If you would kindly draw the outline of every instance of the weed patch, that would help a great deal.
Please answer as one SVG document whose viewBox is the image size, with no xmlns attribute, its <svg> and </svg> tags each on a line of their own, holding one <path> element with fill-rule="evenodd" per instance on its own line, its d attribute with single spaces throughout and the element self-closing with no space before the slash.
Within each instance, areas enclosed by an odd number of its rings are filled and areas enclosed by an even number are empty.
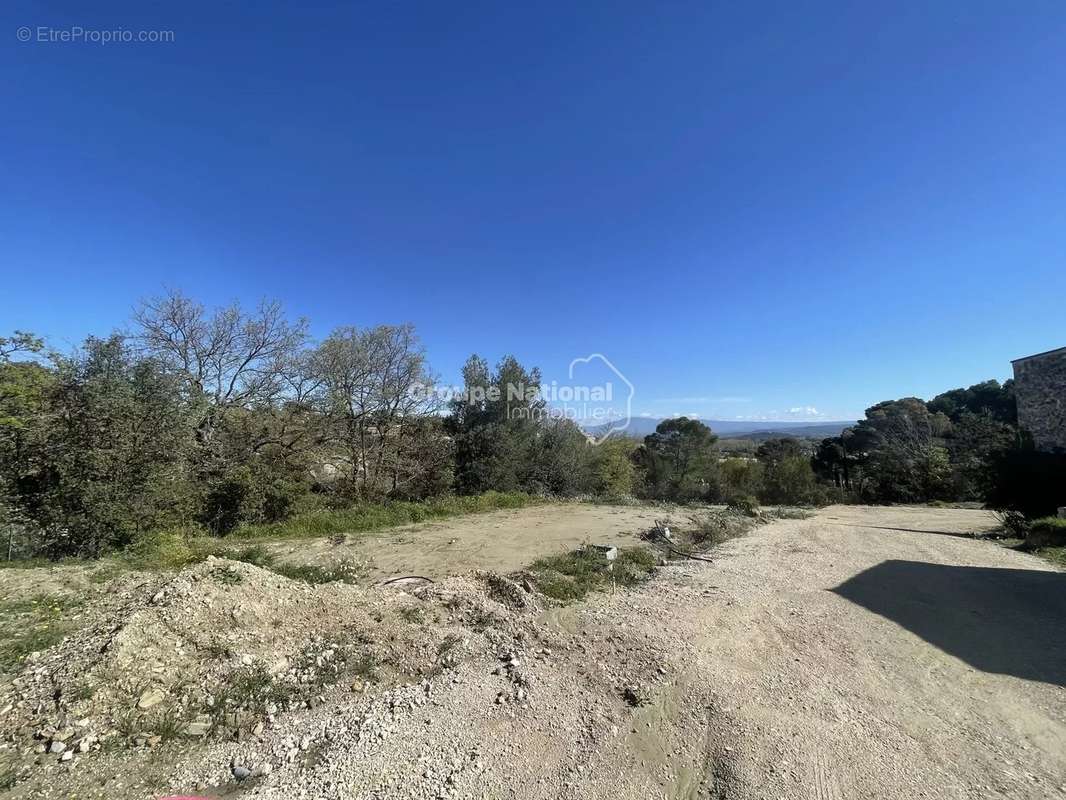
<svg viewBox="0 0 1066 800">
<path fill-rule="evenodd" d="M 814 516 L 815 512 L 809 509 L 794 507 L 778 507 L 764 512 L 770 519 L 793 520 L 799 520 L 808 519 Z"/>
<path fill-rule="evenodd" d="M 366 577 L 367 569 L 364 565 L 351 559 L 344 559 L 329 565 L 300 564 L 284 563 L 276 564 L 267 568 L 277 573 L 293 580 L 297 580 L 314 585 L 335 582 L 350 584 L 358 583 Z"/>
<path fill-rule="evenodd" d="M 644 547 L 620 548 L 614 561 L 608 561 L 602 552 L 593 547 L 584 547 L 571 553 L 539 559 L 530 568 L 536 586 L 542 594 L 563 602 L 578 600 L 594 590 L 617 586 L 625 587 L 634 585 L 646 579 L 654 572 L 658 559 L 652 551 Z"/>
<path fill-rule="evenodd" d="M 335 510 L 317 510 L 295 515 L 287 520 L 268 524 L 242 526 L 233 534 L 242 538 L 336 537 L 344 534 L 365 532 L 467 514 L 497 510 L 522 508 L 543 502 L 539 497 L 522 493 L 490 492 L 477 495 L 443 497 L 421 502 L 397 502 L 378 505 L 367 505 Z"/>
<path fill-rule="evenodd" d="M 1037 548 L 1034 553 L 1062 569 L 1066 570 L 1066 546 L 1061 547 L 1051 547 Z"/>
<path fill-rule="evenodd" d="M 1026 536 L 1026 545 L 1030 547 L 1054 549 L 1066 547 L 1066 519 L 1054 517 L 1046 517 L 1032 521 Z"/>
<path fill-rule="evenodd" d="M 692 528 L 682 533 L 683 543 L 696 550 L 705 550 L 745 534 L 759 524 L 757 519 L 744 513 L 728 509 L 724 511 L 714 511 L 701 517 Z"/>
<path fill-rule="evenodd" d="M 42 595 L 34 598 L 0 604 L 0 633 L 2 637 L 0 644 L 0 672 L 14 671 L 33 652 L 42 651 L 58 643 L 78 627 L 72 616 L 82 604 L 81 600 L 55 595 Z"/>
<path fill-rule="evenodd" d="M 411 624 L 422 624 L 425 620 L 425 612 L 422 608 L 415 606 L 406 606 L 397 610 L 398 617 Z"/>
</svg>

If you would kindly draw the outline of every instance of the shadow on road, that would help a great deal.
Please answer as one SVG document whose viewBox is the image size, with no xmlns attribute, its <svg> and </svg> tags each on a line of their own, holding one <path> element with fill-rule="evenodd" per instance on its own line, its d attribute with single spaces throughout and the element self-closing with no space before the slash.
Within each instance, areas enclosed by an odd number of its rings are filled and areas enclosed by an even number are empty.
<svg viewBox="0 0 1066 800">
<path fill-rule="evenodd" d="M 926 534 L 931 534 L 970 539 L 976 539 L 984 537 L 992 530 L 973 532 L 947 531 L 923 529 L 902 528 L 897 526 L 887 526 L 869 525 L 854 523 L 829 523 L 840 527 L 857 528 L 862 528 L 900 532 L 898 531 Z"/>
<path fill-rule="evenodd" d="M 835 593 L 902 626 L 933 645 L 980 670 L 1066 686 L 1066 574 L 1059 572 L 958 566 L 891 560 L 866 570 L 833 589 Z"/>
</svg>

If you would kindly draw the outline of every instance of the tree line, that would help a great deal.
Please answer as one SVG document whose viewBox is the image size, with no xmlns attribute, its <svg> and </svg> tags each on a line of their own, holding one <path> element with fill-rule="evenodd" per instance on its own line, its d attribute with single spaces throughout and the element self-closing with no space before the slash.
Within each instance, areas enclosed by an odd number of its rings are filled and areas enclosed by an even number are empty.
<svg viewBox="0 0 1066 800">
<path fill-rule="evenodd" d="M 836 488 L 841 496 L 861 502 L 898 502 L 961 501 L 980 502 L 993 508 L 1015 510 L 1035 518 L 1053 513 L 1065 499 L 1062 486 L 1066 486 L 1066 454 L 1036 451 L 1029 433 L 1019 425 L 1013 381 L 989 380 L 969 387 L 950 390 L 927 402 L 914 397 L 882 402 L 866 410 L 864 419 L 838 436 L 823 440 L 811 461 L 819 477 Z"/>
<path fill-rule="evenodd" d="M 837 500 L 880 502 L 975 499 L 1012 504 L 1004 476 L 1019 469 L 1040 472 L 1017 424 L 1011 385 L 992 382 L 943 394 L 928 403 L 912 398 L 877 404 L 857 426 L 819 444 L 788 438 L 765 441 L 752 454 L 724 455 L 712 430 L 696 419 L 665 420 L 643 442 L 616 436 L 595 447 L 573 421 L 551 416 L 536 393 L 515 396 L 507 386 L 539 387 L 541 374 L 508 355 L 493 366 L 475 354 L 463 366 L 464 393 L 447 402 L 421 389 L 437 382 L 413 325 L 337 328 L 319 342 L 311 340 L 306 320 L 291 320 L 278 303 L 208 309 L 177 291 L 139 304 L 126 329 L 103 338 L 90 337 L 73 352 L 60 353 L 29 332 L 0 337 L 0 524 L 8 557 L 95 555 L 127 546 L 147 532 L 179 527 L 224 536 L 240 526 L 279 521 L 304 511 L 493 491 L 571 496 L 584 494 L 690 502 L 814 504 Z"/>
<path fill-rule="evenodd" d="M 277 302 L 209 309 L 177 291 L 140 303 L 124 331 L 88 339 L 69 354 L 50 349 L 40 337 L 22 331 L 0 339 L 0 524 L 8 557 L 32 555 L 96 555 L 127 546 L 144 532 L 181 527 L 223 536 L 242 525 L 276 522 L 305 511 L 491 491 L 565 495 L 600 491 L 597 455 L 576 423 L 540 414 L 544 403 L 533 393 L 515 399 L 505 386 L 540 386 L 540 374 L 508 355 L 494 367 L 473 355 L 462 369 L 465 383 L 480 390 L 447 404 L 425 389 L 436 381 L 413 325 L 337 328 L 320 341 L 311 341 L 306 320 L 291 320 Z"/>
</svg>

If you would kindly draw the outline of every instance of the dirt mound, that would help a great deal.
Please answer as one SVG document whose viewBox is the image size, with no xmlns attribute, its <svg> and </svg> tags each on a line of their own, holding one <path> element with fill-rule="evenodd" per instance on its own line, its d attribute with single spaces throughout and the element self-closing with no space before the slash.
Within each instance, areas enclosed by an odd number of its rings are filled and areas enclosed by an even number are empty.
<svg viewBox="0 0 1066 800">
<path fill-rule="evenodd" d="M 38 768 L 61 769 L 78 757 L 157 747 L 173 740 L 184 744 L 257 735 L 283 713 L 314 707 L 335 687 L 360 692 L 370 684 L 411 683 L 456 663 L 471 650 L 493 653 L 522 634 L 514 612 L 536 606 L 523 588 L 491 572 L 407 589 L 351 586 L 339 582 L 313 586 L 246 563 L 213 558 L 166 578 L 144 580 L 114 595 L 97 620 L 49 650 L 31 655 L 20 674 L 0 689 L 0 735 L 23 757 L 12 773 L 17 782 L 32 776 Z"/>
</svg>

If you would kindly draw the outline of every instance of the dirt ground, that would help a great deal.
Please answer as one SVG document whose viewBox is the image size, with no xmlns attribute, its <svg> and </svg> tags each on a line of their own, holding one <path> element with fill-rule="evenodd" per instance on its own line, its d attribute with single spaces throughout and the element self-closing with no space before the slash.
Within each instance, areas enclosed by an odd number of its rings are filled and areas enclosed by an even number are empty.
<svg viewBox="0 0 1066 800">
<path fill-rule="evenodd" d="M 1066 575 L 1037 558 L 964 535 L 995 526 L 986 512 L 954 509 L 831 507 L 809 519 L 776 521 L 714 550 L 714 563 L 677 562 L 637 589 L 601 594 L 562 608 L 484 573 L 378 599 L 334 585 L 307 593 L 300 606 L 311 626 L 319 607 L 323 629 L 352 602 L 377 603 L 367 616 L 393 624 L 398 603 L 437 617 L 439 624 L 403 628 L 399 634 L 439 657 L 438 667 L 422 677 L 357 694 L 340 685 L 306 708 L 279 715 L 252 736 L 185 747 L 164 745 L 131 757 L 92 752 L 42 766 L 44 782 L 15 786 L 10 797 L 88 796 L 111 775 L 107 797 L 156 798 L 167 791 L 216 798 L 531 798 L 581 800 L 588 798 L 812 798 L 1066 798 Z M 521 537 L 521 531 L 556 530 L 563 546 L 574 506 L 566 506 L 567 521 L 555 521 L 550 507 L 449 522 L 430 529 L 435 547 L 451 555 L 453 537 L 478 558 L 493 549 L 463 535 Z M 182 609 L 194 604 L 197 582 L 180 575 L 170 587 L 176 599 L 141 606 L 138 615 L 157 614 L 186 639 L 196 631 L 195 615 L 179 629 Z M 278 581 L 244 564 L 245 582 L 212 587 L 213 610 L 229 596 L 249 605 Z M 616 529 L 620 538 L 643 523 L 632 509 L 618 509 Z M 130 778 L 132 766 L 155 775 L 151 791 Z M 389 569 L 425 568 L 425 562 L 397 560 Z M 588 538 L 598 542 L 608 534 L 591 527 Z"/>
<path fill-rule="evenodd" d="M 324 539 L 301 540 L 283 543 L 262 542 L 287 560 L 298 562 L 323 563 L 345 558 L 367 564 L 372 578 L 381 579 L 402 575 L 421 575 L 435 579 L 479 569 L 507 573 L 522 569 L 540 557 L 569 551 L 584 543 L 630 545 L 638 543 L 638 534 L 654 526 L 656 519 L 669 517 L 683 523 L 697 512 L 646 507 L 565 503 L 483 513 L 444 521 L 398 527 L 382 532 L 352 536 L 342 545 Z"/>
</svg>

